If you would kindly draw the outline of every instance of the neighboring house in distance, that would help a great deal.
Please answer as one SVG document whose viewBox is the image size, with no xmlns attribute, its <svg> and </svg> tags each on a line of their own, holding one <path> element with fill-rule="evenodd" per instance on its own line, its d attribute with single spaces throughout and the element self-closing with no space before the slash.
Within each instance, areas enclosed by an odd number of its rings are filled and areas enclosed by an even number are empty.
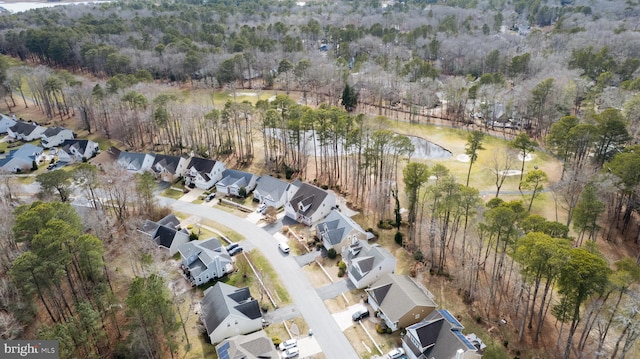
<svg viewBox="0 0 640 359">
<path fill-rule="evenodd" d="M 374 311 L 378 312 L 378 315 L 392 331 L 407 327 L 422 320 L 435 310 L 437 305 L 433 299 L 433 295 L 423 287 L 412 280 L 408 275 L 385 274 L 375 282 L 366 291 L 369 299 L 368 301 Z"/>
<path fill-rule="evenodd" d="M 131 172 L 142 174 L 143 173 L 150 170 L 154 160 L 154 155 L 142 153 L 121 151 L 118 156 L 117 162 L 119 166 Z"/>
<path fill-rule="evenodd" d="M 90 140 L 80 140 L 72 139 L 70 140 L 66 140 L 61 144 L 56 153 L 58 161 L 67 162 L 79 162 L 84 160 L 82 159 L 89 159 L 96 155 L 99 151 L 98 144 Z"/>
<path fill-rule="evenodd" d="M 216 347 L 216 351 L 218 355 L 218 358 L 241 359 L 279 359 L 280 355 L 273 344 L 272 340 L 263 329 L 254 333 L 246 335 L 240 335 L 232 337 L 221 342 Z"/>
<path fill-rule="evenodd" d="M 32 169 L 34 160 L 38 165 L 42 160 L 43 148 L 26 143 L 18 149 L 10 151 L 5 158 L 0 159 L 0 168 L 8 172 L 26 172 Z"/>
<path fill-rule="evenodd" d="M 251 333 L 262 329 L 262 318 L 258 301 L 253 299 L 248 287 L 238 288 L 218 281 L 215 285 L 205 290 L 204 297 L 201 302 L 201 319 L 212 344 L 218 343 L 227 338 L 238 335 Z"/>
<path fill-rule="evenodd" d="M 0 114 L 0 134 L 7 133 L 9 128 L 15 125 L 16 121 L 10 117 L 3 114 Z"/>
<path fill-rule="evenodd" d="M 58 146 L 62 144 L 66 140 L 71 140 L 75 138 L 73 132 L 69 129 L 61 127 L 50 127 L 43 132 L 41 136 L 41 143 L 42 147 L 46 148 L 50 148 Z"/>
<path fill-rule="evenodd" d="M 217 238 L 210 238 L 202 241 L 197 240 L 191 241 L 181 245 L 178 249 L 182 259 L 181 264 L 183 271 L 192 284 L 199 285 L 206 283 L 210 280 L 222 277 L 227 274 L 233 271 L 233 262 L 226 249 L 221 244 Z"/>
<path fill-rule="evenodd" d="M 259 177 L 251 173 L 229 169 L 225 169 L 222 174 L 222 178 L 216 183 L 216 191 L 218 194 L 240 196 L 239 192 L 241 188 L 245 188 L 245 194 L 248 194 L 256 188 L 258 178 Z"/>
<path fill-rule="evenodd" d="M 346 265 L 346 272 L 350 281 L 353 283 L 356 288 L 361 289 L 366 287 L 372 284 L 385 275 L 394 273 L 396 266 L 396 259 L 389 251 L 377 244 L 372 245 L 364 240 L 357 240 L 352 244 L 344 248 L 342 252 L 342 258 Z"/>
<path fill-rule="evenodd" d="M 33 122 L 17 121 L 14 125 L 8 128 L 7 132 L 9 137 L 27 142 L 33 141 L 41 137 L 42 134 L 46 131 L 47 127 L 40 126 Z"/>
<path fill-rule="evenodd" d="M 343 213 L 338 210 L 332 210 L 326 218 L 316 225 L 316 237 L 322 241 L 324 247 L 328 250 L 333 248 L 340 254 L 344 248 L 358 240 L 366 240 L 374 237 L 373 235 L 364 231 L 357 223 Z"/>
<path fill-rule="evenodd" d="M 402 338 L 403 346 L 408 359 L 439 358 L 478 359 L 482 357 L 483 349 L 487 346 L 474 334 L 467 336 L 463 335 L 462 331 L 464 328 L 459 321 L 455 319 L 451 313 L 443 309 L 434 311 L 422 321 L 406 328 L 406 335 Z"/>
<path fill-rule="evenodd" d="M 287 188 L 291 185 L 289 183 L 273 177 L 266 175 L 260 177 L 257 182 L 257 185 L 253 192 L 254 196 L 254 200 L 256 200 L 268 207 L 271 206 L 277 209 L 285 205 L 286 197 Z"/>
<path fill-rule="evenodd" d="M 336 199 L 334 195 L 318 187 L 304 183 L 303 182 L 298 189 L 285 205 L 285 212 L 286 216 L 300 223 L 311 226 L 326 217 L 336 205 Z"/>
<path fill-rule="evenodd" d="M 192 157 L 187 167 L 187 170 L 185 176 L 185 184 L 188 185 L 194 184 L 196 188 L 208 189 L 215 185 L 222 178 L 222 174 L 226 168 L 224 162 L 196 157 Z"/>
<path fill-rule="evenodd" d="M 179 225 L 179 221 L 172 213 L 157 222 L 146 220 L 140 231 L 150 236 L 153 241 L 160 247 L 168 249 L 171 256 L 178 253 L 178 248 L 189 241 L 189 233 L 184 229 L 180 229 Z"/>
<path fill-rule="evenodd" d="M 175 156 L 156 154 L 152 165 L 152 169 L 157 178 L 163 181 L 172 183 L 182 176 L 186 168 L 188 158 L 181 156 Z"/>
</svg>

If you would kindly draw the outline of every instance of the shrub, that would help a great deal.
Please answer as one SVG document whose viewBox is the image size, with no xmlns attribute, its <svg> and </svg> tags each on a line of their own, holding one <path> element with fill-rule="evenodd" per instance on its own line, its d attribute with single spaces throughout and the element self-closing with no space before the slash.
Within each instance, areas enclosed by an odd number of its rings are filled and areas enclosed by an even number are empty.
<svg viewBox="0 0 640 359">
<path fill-rule="evenodd" d="M 277 346 L 282 343 L 282 341 L 279 337 L 275 337 L 275 336 L 271 338 L 274 345 Z"/>
<path fill-rule="evenodd" d="M 394 237 L 394 241 L 399 245 L 402 246 L 403 244 L 403 234 L 401 232 L 397 231 Z"/>
<path fill-rule="evenodd" d="M 262 304 L 261 307 L 262 312 L 266 313 L 266 311 L 267 313 L 269 308 L 268 304 L 264 303 L 266 304 Z"/>
<path fill-rule="evenodd" d="M 244 198 L 246 197 L 247 193 L 247 191 L 245 187 L 240 187 L 238 191 L 239 197 Z"/>
<path fill-rule="evenodd" d="M 346 263 L 342 261 L 341 260 L 338 264 L 339 269 L 342 269 L 343 271 L 346 270 Z"/>
<path fill-rule="evenodd" d="M 421 262 L 424 258 L 423 254 L 420 250 L 416 250 L 418 251 L 414 252 L 414 260 Z"/>
<path fill-rule="evenodd" d="M 328 250 L 327 254 L 328 258 L 333 259 L 335 259 L 337 257 L 337 253 L 335 249 L 333 248 L 332 248 Z"/>
<path fill-rule="evenodd" d="M 385 230 L 391 229 L 394 227 L 386 221 L 380 220 L 378 223 L 378 228 L 383 229 L 387 229 Z"/>
<path fill-rule="evenodd" d="M 189 235 L 189 240 L 192 241 L 197 240 L 199 239 L 199 235 L 195 232 L 192 231 Z"/>
<path fill-rule="evenodd" d="M 337 276 L 341 278 L 342 277 L 344 276 L 345 272 L 345 270 L 341 268 L 339 268 L 337 275 Z"/>
</svg>

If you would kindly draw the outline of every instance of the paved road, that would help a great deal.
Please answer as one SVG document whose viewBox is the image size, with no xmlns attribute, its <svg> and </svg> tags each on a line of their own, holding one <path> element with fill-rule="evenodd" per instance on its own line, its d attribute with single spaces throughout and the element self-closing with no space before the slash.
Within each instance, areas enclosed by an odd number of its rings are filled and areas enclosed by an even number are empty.
<svg viewBox="0 0 640 359">
<path fill-rule="evenodd" d="M 308 280 L 303 271 L 295 260 L 289 256 L 282 253 L 278 250 L 276 241 L 271 234 L 242 218 L 237 217 L 227 212 L 214 208 L 160 197 L 161 202 L 170 205 L 176 211 L 192 214 L 211 219 L 231 228 L 245 237 L 247 242 L 253 247 L 259 249 L 269 261 L 281 280 L 305 321 L 314 332 L 314 336 L 328 359 L 358 358 L 357 354 L 333 318 L 320 297 Z"/>
</svg>

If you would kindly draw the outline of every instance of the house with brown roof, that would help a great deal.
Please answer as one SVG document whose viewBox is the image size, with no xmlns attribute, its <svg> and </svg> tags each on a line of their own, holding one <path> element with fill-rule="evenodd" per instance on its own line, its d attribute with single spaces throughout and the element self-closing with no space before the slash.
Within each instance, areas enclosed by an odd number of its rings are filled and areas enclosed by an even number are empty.
<svg viewBox="0 0 640 359">
<path fill-rule="evenodd" d="M 429 291 L 406 275 L 385 274 L 370 286 L 366 291 L 368 295 L 368 301 L 377 316 L 383 320 L 387 327 L 394 331 L 402 328 L 406 328 L 422 320 L 434 311 L 437 305 L 434 301 L 433 296 Z"/>
<path fill-rule="evenodd" d="M 269 338 L 264 330 L 262 330 L 246 335 L 240 335 L 229 338 L 216 345 L 216 351 L 218 355 L 218 358 L 239 359 L 280 359 L 280 354 L 276 349 L 271 338 Z"/>
</svg>

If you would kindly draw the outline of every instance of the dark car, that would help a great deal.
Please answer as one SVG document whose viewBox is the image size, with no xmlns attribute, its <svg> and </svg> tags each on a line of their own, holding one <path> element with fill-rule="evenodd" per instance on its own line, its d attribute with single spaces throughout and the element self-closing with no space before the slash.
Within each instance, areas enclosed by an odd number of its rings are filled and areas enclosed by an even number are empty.
<svg viewBox="0 0 640 359">
<path fill-rule="evenodd" d="M 234 248 L 228 252 L 230 256 L 234 256 L 234 255 L 238 254 L 243 251 L 243 248 L 239 246 L 235 248 Z"/>
<path fill-rule="evenodd" d="M 226 245 L 226 250 L 229 252 L 233 250 L 238 247 L 239 247 L 239 244 L 237 243 L 232 243 L 227 246 Z"/>
<path fill-rule="evenodd" d="M 352 314 L 352 317 L 353 321 L 359 321 L 364 318 L 369 317 L 370 313 L 368 309 L 364 308 L 359 309 L 359 310 Z"/>
</svg>

